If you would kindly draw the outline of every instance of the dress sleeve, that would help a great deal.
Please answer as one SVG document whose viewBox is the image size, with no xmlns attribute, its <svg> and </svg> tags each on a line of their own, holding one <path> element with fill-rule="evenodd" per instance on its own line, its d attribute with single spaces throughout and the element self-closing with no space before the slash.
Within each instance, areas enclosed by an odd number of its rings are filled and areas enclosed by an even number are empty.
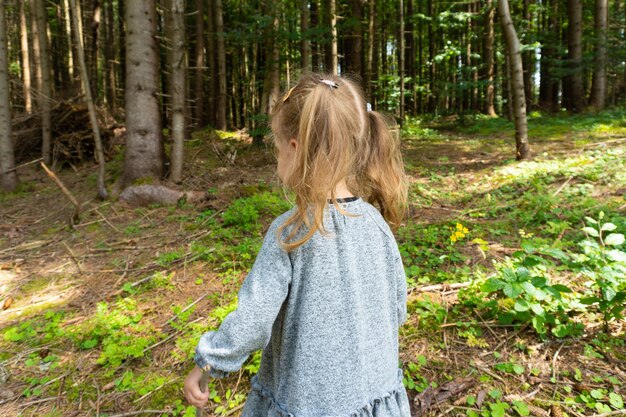
<svg viewBox="0 0 626 417">
<path fill-rule="evenodd" d="M 398 321 L 399 326 L 403 325 L 407 318 L 407 287 L 405 270 L 403 264 L 401 255 L 398 250 L 396 261 L 395 271 L 396 273 L 397 302 L 398 303 L 397 307 Z"/>
<path fill-rule="evenodd" d="M 208 371 L 212 377 L 222 377 L 239 369 L 251 353 L 265 347 L 270 339 L 272 327 L 284 301 L 287 296 L 292 276 L 292 264 L 288 253 L 281 247 L 276 234 L 279 223 L 277 218 L 268 231 L 261 249 L 238 294 L 238 307 L 225 318 L 218 330 L 203 334 L 197 346 L 194 359 L 198 367 Z"/>
</svg>

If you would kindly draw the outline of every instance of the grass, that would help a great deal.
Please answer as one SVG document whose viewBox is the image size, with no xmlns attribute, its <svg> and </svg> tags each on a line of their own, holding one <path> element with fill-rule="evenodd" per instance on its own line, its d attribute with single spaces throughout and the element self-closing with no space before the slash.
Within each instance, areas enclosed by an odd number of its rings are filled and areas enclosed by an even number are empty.
<svg viewBox="0 0 626 417">
<path fill-rule="evenodd" d="M 409 283 L 409 320 L 401 330 L 401 358 L 404 365 L 404 381 L 411 399 L 430 386 L 435 387 L 468 376 L 477 384 L 457 399 L 449 415 L 524 415 L 529 406 L 547 410 L 555 406 L 572 416 L 623 410 L 626 376 L 618 363 L 626 358 L 623 317 L 614 317 L 604 330 L 600 303 L 580 307 L 573 302 L 593 293 L 602 282 L 588 274 L 620 268 L 620 263 L 607 257 L 610 248 L 585 249 L 583 243 L 594 240 L 581 230 L 591 217 L 614 225 L 616 234 L 626 231 L 624 211 L 626 183 L 625 145 L 615 140 L 626 134 L 623 109 L 600 113 L 574 116 L 531 114 L 529 122 L 534 160 L 522 162 L 513 161 L 512 126 L 504 119 L 466 117 L 461 120 L 412 120 L 403 127 L 403 153 L 411 179 L 409 219 L 396 233 Z M 74 412 L 103 415 L 142 409 L 163 410 L 161 414 L 181 416 L 195 412 L 182 401 L 180 389 L 200 334 L 216 327 L 236 307 L 239 285 L 251 267 L 269 223 L 290 206 L 275 181 L 273 164 L 221 164 L 210 147 L 201 145 L 214 133 L 200 132 L 189 145 L 190 184 L 212 190 L 213 199 L 205 206 L 150 207 L 134 209 L 113 205 L 89 212 L 82 221 L 91 225 L 68 230 L 61 213 L 43 219 L 33 207 L 43 207 L 53 191 L 43 187 L 37 198 L 30 190 L 0 199 L 0 208 L 10 211 L 26 232 L 7 244 L 23 243 L 42 235 L 52 241 L 46 246 L 14 252 L 4 267 L 13 277 L 1 291 L 12 294 L 15 304 L 0 314 L 0 356 L 12 374 L 9 386 L 17 400 L 0 405 L 0 414 L 55 416 Z M 236 415 L 248 389 L 249 377 L 258 371 L 259 354 L 249 359 L 242 371 L 211 385 L 210 411 L 215 415 Z M 559 323 L 538 323 L 525 315 L 525 302 L 557 315 L 567 310 Z M 535 294 L 561 282 L 573 290 L 557 303 L 554 296 L 535 301 Z M 524 267 L 536 278 L 518 295 L 503 292 L 504 284 L 524 279 Z M 246 154 L 246 145 L 217 132 L 216 146 L 241 147 L 236 154 Z M 54 297 L 69 289 L 73 291 L 57 302 L 28 307 L 27 301 Z M 246 158 L 271 161 L 260 148 Z M 32 403 L 64 392 L 67 400 Z M 422 287 L 442 283 L 441 291 L 423 292 Z M 82 274 L 61 242 L 72 249 Z M 572 330 L 561 339 L 551 331 Z M 459 291 L 446 286 L 460 283 L 466 286 Z M 618 279 L 616 294 L 626 288 Z M 591 381 L 592 387 L 579 387 L 582 381 Z M 241 178 L 242 184 L 230 185 L 233 178 Z"/>
</svg>

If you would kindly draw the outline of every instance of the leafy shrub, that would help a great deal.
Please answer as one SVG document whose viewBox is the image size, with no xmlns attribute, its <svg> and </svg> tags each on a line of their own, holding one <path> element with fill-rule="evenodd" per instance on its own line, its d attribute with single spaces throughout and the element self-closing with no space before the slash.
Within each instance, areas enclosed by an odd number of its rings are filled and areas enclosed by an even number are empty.
<svg viewBox="0 0 626 417">
<path fill-rule="evenodd" d="M 264 215 L 275 217 L 289 209 L 290 205 L 283 197 L 273 193 L 267 192 L 263 192 L 252 196 L 235 200 L 222 214 L 222 218 L 225 226 L 234 226 L 244 231 L 250 232 L 257 231 L 260 226 L 258 222 L 261 216 Z"/>
<path fill-rule="evenodd" d="M 624 245 L 624 235 L 620 233 L 610 233 L 617 229 L 616 225 L 610 222 L 602 223 L 604 213 L 600 212 L 599 221 L 589 217 L 584 218 L 588 225 L 582 229 L 588 236 L 580 244 L 584 252 L 575 258 L 575 265 L 580 268 L 581 273 L 589 280 L 584 284 L 589 290 L 585 297 L 580 301 L 584 304 L 594 306 L 603 318 L 605 331 L 608 331 L 608 323 L 614 319 L 622 319 L 625 307 L 626 293 L 626 253 L 618 248 Z"/>
</svg>

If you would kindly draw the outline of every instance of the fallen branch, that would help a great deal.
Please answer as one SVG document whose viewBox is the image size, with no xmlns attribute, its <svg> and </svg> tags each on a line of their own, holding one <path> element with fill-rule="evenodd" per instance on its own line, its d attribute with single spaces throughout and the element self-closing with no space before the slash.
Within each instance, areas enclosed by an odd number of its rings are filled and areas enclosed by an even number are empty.
<svg viewBox="0 0 626 417">
<path fill-rule="evenodd" d="M 71 220 L 71 224 L 72 226 L 78 222 L 80 214 L 81 208 L 80 204 L 59 178 L 50 170 L 44 162 L 41 162 L 41 165 L 48 175 L 57 185 L 74 206 L 75 207 L 75 211 Z"/>
<path fill-rule="evenodd" d="M 464 283 L 455 283 L 449 284 L 445 283 L 432 285 L 421 287 L 415 287 L 410 289 L 409 292 L 428 292 L 445 291 L 456 290 L 467 287 L 471 284 L 469 281 Z"/>
</svg>

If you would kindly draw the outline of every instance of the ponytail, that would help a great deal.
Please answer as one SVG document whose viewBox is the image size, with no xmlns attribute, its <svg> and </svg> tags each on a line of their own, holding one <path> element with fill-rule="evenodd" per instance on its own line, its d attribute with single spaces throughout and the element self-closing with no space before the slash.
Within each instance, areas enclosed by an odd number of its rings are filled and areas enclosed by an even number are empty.
<svg viewBox="0 0 626 417">
<path fill-rule="evenodd" d="M 368 194 L 368 202 L 376 206 L 392 229 L 399 227 L 404 217 L 407 203 L 407 192 L 408 188 L 399 146 L 399 137 L 393 133 L 386 118 L 380 113 L 369 110 L 368 115 L 370 130 L 369 140 L 370 144 L 370 153 L 364 170 L 365 182 L 365 189 Z"/>
</svg>

